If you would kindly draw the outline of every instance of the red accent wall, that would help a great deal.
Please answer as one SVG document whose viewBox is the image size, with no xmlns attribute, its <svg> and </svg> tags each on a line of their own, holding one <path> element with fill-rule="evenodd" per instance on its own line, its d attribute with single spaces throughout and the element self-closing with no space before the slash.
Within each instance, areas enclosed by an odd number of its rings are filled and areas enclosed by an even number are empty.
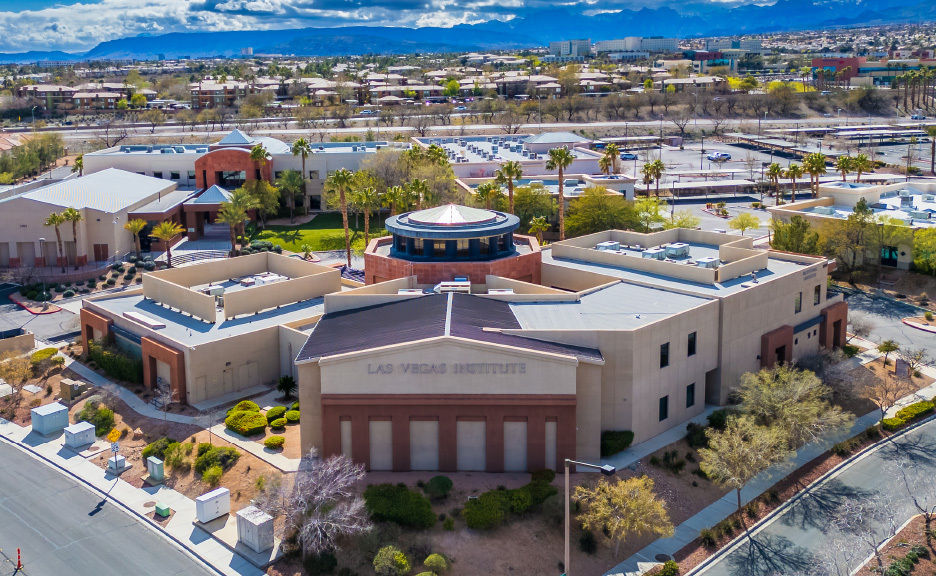
<svg viewBox="0 0 936 576">
<path fill-rule="evenodd" d="M 792 361 L 793 350 L 794 330 L 792 326 L 785 325 L 770 332 L 763 334 L 761 338 L 761 367 L 766 368 L 772 367 L 776 362 L 776 349 L 782 346 L 786 346 L 785 351 L 784 362 L 788 362 Z"/>
<path fill-rule="evenodd" d="M 564 459 L 575 457 L 575 397 L 570 395 L 322 395 L 323 452 L 326 456 L 341 453 L 340 420 L 352 421 L 352 458 L 370 468 L 369 424 L 370 420 L 391 420 L 392 424 L 393 470 L 410 471 L 409 421 L 414 420 L 438 419 L 439 423 L 439 471 L 455 471 L 457 462 L 457 420 L 482 420 L 486 422 L 486 466 L 488 472 L 504 472 L 504 421 L 527 421 L 527 464 L 530 471 L 545 468 L 545 422 L 557 421 L 557 468 Z"/>
<path fill-rule="evenodd" d="M 541 267 L 542 257 L 535 239 L 531 243 L 533 251 L 491 261 L 471 262 L 414 262 L 374 253 L 380 242 L 390 243 L 390 236 L 372 241 L 365 253 L 365 283 L 369 285 L 398 278 L 416 275 L 418 284 L 436 284 L 443 281 L 450 281 L 456 276 L 467 276 L 473 284 L 485 284 L 487 275 L 493 275 L 537 284 L 541 284 Z"/>
<path fill-rule="evenodd" d="M 841 301 L 825 308 L 820 313 L 823 319 L 820 325 L 819 337 L 821 346 L 831 349 L 836 346 L 836 339 L 840 347 L 845 343 L 847 320 L 848 306 L 845 301 Z M 839 320 L 838 331 L 836 335 L 835 324 Z"/>
<path fill-rule="evenodd" d="M 241 148 L 226 148 L 212 151 L 202 156 L 195 161 L 196 180 L 196 186 L 200 188 L 207 188 L 218 183 L 216 179 L 216 171 L 246 171 L 246 180 L 255 180 L 256 164 L 250 160 L 249 151 Z M 272 181 L 273 167 L 273 159 L 269 158 L 261 168 L 261 175 L 264 180 Z"/>
<path fill-rule="evenodd" d="M 112 341 L 112 336 L 110 328 L 113 324 L 113 320 L 95 313 L 83 307 L 80 311 L 80 324 L 81 328 L 83 349 L 87 352 L 89 340 L 93 340 L 93 329 L 99 330 L 103 335 L 105 340 Z"/>
<path fill-rule="evenodd" d="M 144 384 L 147 389 L 151 389 L 155 386 L 157 374 L 156 361 L 161 361 L 169 365 L 170 371 L 170 382 L 174 400 L 186 404 L 186 393 L 185 362 L 184 353 L 168 346 L 146 337 L 141 337 L 141 344 L 144 373 Z"/>
</svg>

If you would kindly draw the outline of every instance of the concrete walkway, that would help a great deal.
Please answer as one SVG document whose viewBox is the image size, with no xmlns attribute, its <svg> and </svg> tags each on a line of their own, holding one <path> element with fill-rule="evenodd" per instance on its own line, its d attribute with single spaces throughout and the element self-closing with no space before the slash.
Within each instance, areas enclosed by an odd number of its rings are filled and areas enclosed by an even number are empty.
<svg viewBox="0 0 936 576">
<path fill-rule="evenodd" d="M 600 460 L 601 465 L 609 464 L 620 470 L 632 466 L 641 459 L 672 443 L 677 442 L 686 436 L 686 427 L 690 422 L 698 424 L 707 425 L 707 416 L 721 407 L 707 404 L 705 410 L 697 416 L 693 417 L 646 441 L 636 444 L 617 454 Z M 583 468 L 583 472 L 592 471 Z"/>
<path fill-rule="evenodd" d="M 47 438 L 35 434 L 29 429 L 0 418 L 0 437 L 64 473 L 69 474 L 106 498 L 112 500 L 128 512 L 142 518 L 169 539 L 212 568 L 216 573 L 227 576 L 261 576 L 265 573 L 220 543 L 204 530 L 193 524 L 196 517 L 195 502 L 178 492 L 163 486 L 138 489 L 107 472 L 64 445 L 64 433 Z M 153 512 L 154 506 L 149 502 L 162 502 L 168 505 L 174 513 L 165 528 L 153 522 L 145 515 Z M 126 474 L 141 474 L 143 470 L 131 468 Z"/>
<path fill-rule="evenodd" d="M 656 540 L 606 573 L 610 575 L 639 576 L 658 564 L 654 559 L 658 555 L 674 556 L 678 551 L 698 537 L 701 530 L 712 527 L 737 511 L 737 494 L 732 491 L 679 525 L 672 537 Z M 816 442 L 804 445 L 788 460 L 772 467 L 750 481 L 741 491 L 742 505 L 746 504 L 797 470 L 828 450 L 836 443 L 852 437 L 878 422 L 880 415 L 879 411 L 875 410 L 856 419 L 849 429 Z M 869 349 L 865 352 L 849 360 L 857 366 L 868 363 L 880 356 L 874 343 L 854 337 L 850 343 Z M 936 395 L 936 383 L 900 400 L 896 406 L 887 412 L 888 418 L 903 406 Z M 920 369 L 925 375 L 936 378 L 936 369 L 928 366 Z M 666 434 L 678 431 L 677 440 L 684 435 L 684 428 L 674 428 Z M 639 448 L 642 444 L 629 449 Z"/>
</svg>

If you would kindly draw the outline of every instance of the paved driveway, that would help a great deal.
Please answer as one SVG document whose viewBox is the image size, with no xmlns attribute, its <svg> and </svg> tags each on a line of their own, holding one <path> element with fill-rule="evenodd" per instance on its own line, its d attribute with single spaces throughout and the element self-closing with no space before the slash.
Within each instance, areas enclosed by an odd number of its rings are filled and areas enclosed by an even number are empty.
<svg viewBox="0 0 936 576">
<path fill-rule="evenodd" d="M 0 576 L 14 575 L 16 549 L 21 548 L 26 570 L 16 573 L 23 576 L 124 576 L 134 574 L 144 574 L 152 576 L 208 576 L 213 574 L 135 518 L 85 488 L 73 479 L 43 464 L 4 442 L 0 442 L 0 568 Z"/>
<path fill-rule="evenodd" d="M 64 310 L 52 314 L 34 315 L 28 312 L 9 300 L 8 294 L 18 291 L 18 287 L 10 287 L 5 285 L 0 287 L 0 331 L 15 328 L 24 328 L 34 333 L 37 338 L 47 340 L 79 330 L 78 316 L 71 312 Z"/>
<path fill-rule="evenodd" d="M 895 524 L 899 526 L 916 513 L 910 502 L 907 491 L 897 480 L 894 462 L 906 462 L 913 473 L 908 477 L 911 490 L 933 490 L 932 479 L 936 471 L 936 421 L 930 421 L 858 460 L 821 485 L 814 488 L 780 514 L 754 530 L 751 538 L 742 541 L 712 564 L 692 574 L 710 576 L 772 576 L 782 574 L 847 574 L 870 555 L 871 551 L 854 532 L 842 532 L 833 527 L 833 519 L 846 514 L 845 510 L 883 499 L 889 499 Z M 888 521 L 881 518 L 869 519 L 867 524 L 880 540 Z M 838 571 L 829 568 L 829 558 L 835 551 L 841 566 Z"/>
<path fill-rule="evenodd" d="M 895 341 L 905 348 L 926 348 L 931 356 L 936 356 L 936 337 L 932 334 L 910 327 L 902 323 L 901 319 L 908 316 L 916 316 L 921 314 L 919 310 L 910 305 L 881 298 L 872 297 L 861 293 L 856 294 L 846 294 L 850 314 L 859 313 L 866 315 L 873 327 L 872 331 L 868 339 L 875 342 L 891 339 Z"/>
</svg>

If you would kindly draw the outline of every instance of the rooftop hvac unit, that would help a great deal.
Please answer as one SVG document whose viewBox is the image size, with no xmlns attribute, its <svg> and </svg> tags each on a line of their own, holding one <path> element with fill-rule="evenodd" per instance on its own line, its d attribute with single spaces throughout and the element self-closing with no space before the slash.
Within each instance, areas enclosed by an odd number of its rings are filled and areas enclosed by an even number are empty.
<svg viewBox="0 0 936 576">
<path fill-rule="evenodd" d="M 816 214 L 830 216 L 835 214 L 835 210 L 834 207 L 828 206 L 818 206 L 814 208 L 814 213 Z"/>
<path fill-rule="evenodd" d="M 720 260 L 715 257 L 705 257 L 697 259 L 697 266 L 703 268 L 709 268 L 713 269 L 718 268 L 720 264 Z"/>
<path fill-rule="evenodd" d="M 207 153 L 209 149 L 205 148 L 196 148 L 196 153 Z"/>
<path fill-rule="evenodd" d="M 649 259 L 664 260 L 666 256 L 664 249 L 660 248 L 652 248 L 646 250 L 642 252 L 642 258 Z"/>
<path fill-rule="evenodd" d="M 491 149 L 492 154 L 493 153 L 497 153 L 499 150 L 499 146 L 497 145 L 493 145 Z"/>
<path fill-rule="evenodd" d="M 436 291 L 442 293 L 447 293 L 451 292 L 458 293 L 470 294 L 470 281 L 459 282 L 453 281 L 448 282 L 443 282 L 436 286 Z"/>
<path fill-rule="evenodd" d="M 160 153 L 165 154 L 174 154 L 175 152 L 175 150 L 171 148 L 162 148 L 160 151 Z"/>
<path fill-rule="evenodd" d="M 491 141 L 492 143 L 492 137 L 488 136 L 487 138 L 486 136 L 486 141 L 490 143 Z"/>
<path fill-rule="evenodd" d="M 620 243 L 616 241 L 605 241 L 607 242 L 602 242 L 596 245 L 596 249 L 600 251 L 616 251 L 620 249 Z"/>
<path fill-rule="evenodd" d="M 921 199 L 925 202 L 934 202 L 935 199 L 936 201 L 936 197 L 932 194 L 923 194 Z"/>
<path fill-rule="evenodd" d="M 525 150 L 522 151 L 522 156 L 526 158 L 527 158 L 530 156 L 529 151 Z"/>
<path fill-rule="evenodd" d="M 665 247 L 665 255 L 669 258 L 685 258 L 689 257 L 690 249 L 690 245 L 683 243 L 673 243 Z"/>
<path fill-rule="evenodd" d="M 563 181 L 564 186 L 577 186 L 578 184 L 578 180 L 576 179 L 564 179 L 564 183 Z"/>
<path fill-rule="evenodd" d="M 931 213 L 927 211 L 911 211 L 907 214 L 912 218 L 918 220 L 927 220 L 931 218 Z"/>
<path fill-rule="evenodd" d="M 151 146 L 147 146 L 146 152 L 149 153 L 151 153 L 153 151 L 153 147 Z"/>
<path fill-rule="evenodd" d="M 420 289 L 399 289 L 398 291 L 398 295 L 401 294 L 422 294 L 424 290 Z"/>
<path fill-rule="evenodd" d="M 910 196 L 910 191 L 908 190 L 900 190 L 898 194 L 902 198 Z"/>
<path fill-rule="evenodd" d="M 513 289 L 505 288 L 498 288 L 496 289 L 489 289 L 488 292 L 489 296 L 491 294 L 497 295 L 495 294 L 514 294 L 514 290 Z"/>
<path fill-rule="evenodd" d="M 180 146 L 175 146 L 174 149 L 176 153 L 184 153 L 185 151 L 184 147 Z"/>
<path fill-rule="evenodd" d="M 913 205 L 913 197 L 911 196 L 903 196 L 903 194 L 900 198 L 900 206 L 903 207 L 912 207 Z"/>
</svg>

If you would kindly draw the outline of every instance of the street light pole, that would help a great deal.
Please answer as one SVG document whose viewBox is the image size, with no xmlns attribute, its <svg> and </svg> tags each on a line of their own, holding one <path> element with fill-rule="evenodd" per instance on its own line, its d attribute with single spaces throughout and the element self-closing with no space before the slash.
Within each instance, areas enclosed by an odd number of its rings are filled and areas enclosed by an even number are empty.
<svg viewBox="0 0 936 576">
<path fill-rule="evenodd" d="M 660 113 L 660 151 L 659 156 L 661 161 L 662 159 L 663 143 L 663 120 L 664 116 Z"/>
<path fill-rule="evenodd" d="M 608 465 L 599 465 L 567 459 L 565 459 L 564 464 L 565 496 L 565 527 L 564 550 L 564 576 L 569 576 L 570 554 L 570 487 L 569 476 L 570 464 L 599 470 L 605 476 L 613 476 L 617 471 L 615 467 Z"/>
<path fill-rule="evenodd" d="M 33 128 L 35 128 L 35 116 L 34 112 L 37 107 L 38 106 L 33 106 L 31 110 Z"/>
</svg>

